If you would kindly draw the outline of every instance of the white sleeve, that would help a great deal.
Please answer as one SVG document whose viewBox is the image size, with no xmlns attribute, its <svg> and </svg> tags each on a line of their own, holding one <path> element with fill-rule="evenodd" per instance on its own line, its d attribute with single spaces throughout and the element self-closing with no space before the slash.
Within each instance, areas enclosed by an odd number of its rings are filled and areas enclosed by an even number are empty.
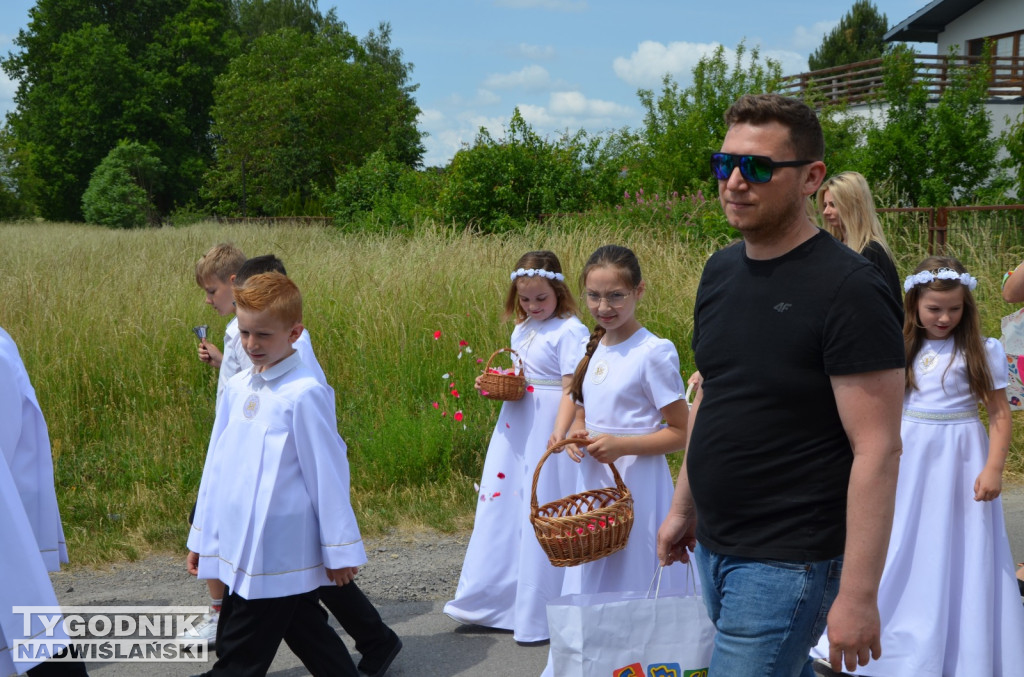
<svg viewBox="0 0 1024 677">
<path fill-rule="evenodd" d="M 680 399 L 685 399 L 685 387 L 680 371 L 678 354 L 673 343 L 666 339 L 656 339 L 644 363 L 644 373 L 643 386 L 647 395 L 658 410 Z"/>
<path fill-rule="evenodd" d="M 986 356 L 991 374 L 993 383 L 993 390 L 1005 389 L 1008 384 L 1008 365 L 1006 353 L 1000 341 L 994 338 L 987 338 L 985 341 Z"/>
</svg>

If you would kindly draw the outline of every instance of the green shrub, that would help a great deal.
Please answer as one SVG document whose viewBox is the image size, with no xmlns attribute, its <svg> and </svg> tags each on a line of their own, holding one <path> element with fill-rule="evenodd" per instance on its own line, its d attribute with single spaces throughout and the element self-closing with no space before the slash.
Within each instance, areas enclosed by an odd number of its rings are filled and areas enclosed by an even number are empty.
<svg viewBox="0 0 1024 677">
<path fill-rule="evenodd" d="M 508 138 L 495 141 L 486 130 L 481 129 L 473 146 L 459 151 L 452 160 L 445 185 L 439 198 L 439 207 L 444 217 L 465 225 L 474 225 L 484 232 L 502 232 L 546 214 L 584 211 L 591 203 L 589 185 L 590 177 L 585 167 L 593 146 L 582 131 L 571 137 L 566 135 L 553 143 L 539 137 L 525 121 L 516 108 L 509 125 Z"/>
<path fill-rule="evenodd" d="M 159 215 L 153 203 L 153 195 L 163 172 L 163 165 L 146 147 L 135 141 L 122 140 L 100 163 L 93 172 L 89 184 L 82 197 L 83 213 L 87 221 L 117 228 L 134 228 L 159 224 Z"/>
</svg>

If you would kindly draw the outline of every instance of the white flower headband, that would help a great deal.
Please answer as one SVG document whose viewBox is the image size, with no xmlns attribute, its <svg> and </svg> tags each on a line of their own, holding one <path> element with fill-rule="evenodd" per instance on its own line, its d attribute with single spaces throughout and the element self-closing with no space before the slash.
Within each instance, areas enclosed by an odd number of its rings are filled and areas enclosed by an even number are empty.
<svg viewBox="0 0 1024 677">
<path fill-rule="evenodd" d="M 977 285 L 977 279 L 968 273 L 961 273 L 949 268 L 941 268 L 934 271 L 925 270 L 908 276 L 905 280 L 904 285 L 905 292 L 909 292 L 914 287 L 918 285 L 928 284 L 937 279 L 956 280 L 973 292 Z"/>
<path fill-rule="evenodd" d="M 510 278 L 513 282 L 519 277 L 531 277 L 538 276 L 546 278 L 550 280 L 564 281 L 564 276 L 562 273 L 558 273 L 542 269 L 529 269 L 519 268 L 519 269 L 511 273 Z"/>
</svg>

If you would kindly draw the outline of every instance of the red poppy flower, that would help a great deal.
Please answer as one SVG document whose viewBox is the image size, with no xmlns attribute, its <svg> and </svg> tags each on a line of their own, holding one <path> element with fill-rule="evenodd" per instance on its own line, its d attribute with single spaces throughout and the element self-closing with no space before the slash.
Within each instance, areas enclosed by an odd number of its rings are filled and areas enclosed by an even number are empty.
<svg viewBox="0 0 1024 677">
<path fill-rule="evenodd" d="M 534 386 L 532 385 L 528 385 L 526 389 L 529 392 L 534 392 Z"/>
<path fill-rule="evenodd" d="M 464 340 L 460 340 L 458 345 L 460 346 L 458 347 L 464 347 L 469 345 L 469 343 L 468 342 Z"/>
<path fill-rule="evenodd" d="M 432 404 L 433 408 L 438 409 L 439 407 L 439 403 L 436 401 L 435 400 Z"/>
<path fill-rule="evenodd" d="M 452 389 L 451 391 L 451 395 L 456 398 L 457 398 L 460 396 L 458 391 L 456 389 Z"/>
<path fill-rule="evenodd" d="M 460 409 L 460 411 L 457 411 L 454 415 L 454 420 L 460 423 L 463 419 L 463 413 Z"/>
<path fill-rule="evenodd" d="M 436 341 L 437 340 L 441 337 L 442 333 L 440 330 L 438 330 L 434 332 L 433 337 Z"/>
</svg>

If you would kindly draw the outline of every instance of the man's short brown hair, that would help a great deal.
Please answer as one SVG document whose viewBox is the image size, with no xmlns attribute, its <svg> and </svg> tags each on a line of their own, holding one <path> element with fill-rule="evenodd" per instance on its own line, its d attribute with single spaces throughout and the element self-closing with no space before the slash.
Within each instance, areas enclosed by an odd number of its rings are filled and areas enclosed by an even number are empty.
<svg viewBox="0 0 1024 677">
<path fill-rule="evenodd" d="M 824 160 L 824 142 L 822 129 L 815 111 L 802 101 L 775 94 L 749 94 L 741 97 L 727 110 L 724 117 L 728 127 L 741 123 L 760 125 L 777 122 L 788 128 L 790 144 L 796 156 L 791 159 L 812 160 Z M 782 160 L 791 158 L 772 158 L 776 160 Z"/>
</svg>

